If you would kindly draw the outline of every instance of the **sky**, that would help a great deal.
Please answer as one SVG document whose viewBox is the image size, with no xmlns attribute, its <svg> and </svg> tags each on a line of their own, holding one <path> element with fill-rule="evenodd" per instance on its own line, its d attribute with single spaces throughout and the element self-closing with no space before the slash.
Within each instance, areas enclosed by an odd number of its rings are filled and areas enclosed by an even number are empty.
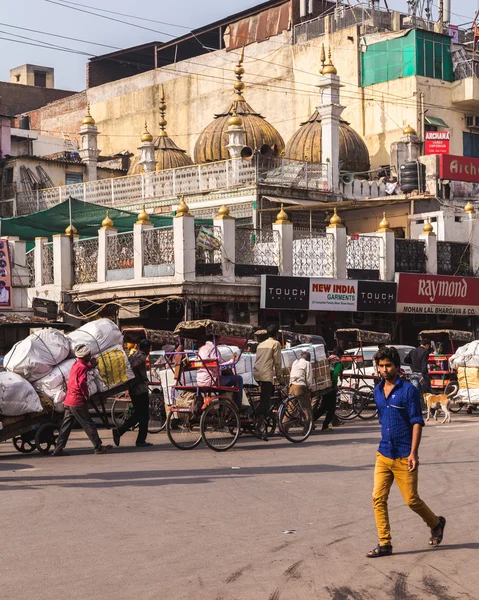
<svg viewBox="0 0 479 600">
<path fill-rule="evenodd" d="M 17 0 L 10 4 L 11 10 L 2 12 L 0 16 L 0 81 L 9 81 L 9 72 L 11 68 L 27 63 L 55 68 L 55 88 L 79 91 L 85 89 L 85 65 L 89 56 L 95 56 L 152 41 L 166 41 L 224 17 L 260 4 L 260 0 L 134 0 L 67 0 L 37 0 Z M 459 25 L 472 20 L 479 0 L 451 0 L 453 16 L 451 22 Z M 406 0 L 388 0 L 389 8 L 406 11 Z M 38 47 L 45 42 L 71 50 L 82 52 L 86 55 Z M 106 12 L 107 11 L 140 17 L 136 19 Z M 80 11 L 96 12 L 110 18 L 104 18 Z M 75 38 L 80 41 L 65 39 L 45 34 Z M 123 20 L 127 23 L 116 22 L 109 19 Z M 435 7 L 439 0 L 432 0 Z"/>
</svg>

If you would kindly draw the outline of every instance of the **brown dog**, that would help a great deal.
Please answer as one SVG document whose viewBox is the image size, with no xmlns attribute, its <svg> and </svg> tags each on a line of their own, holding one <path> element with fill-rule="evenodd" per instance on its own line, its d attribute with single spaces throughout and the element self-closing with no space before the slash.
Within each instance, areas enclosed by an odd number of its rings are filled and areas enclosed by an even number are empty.
<svg viewBox="0 0 479 600">
<path fill-rule="evenodd" d="M 441 424 L 443 424 L 446 420 L 451 423 L 451 414 L 448 408 L 450 403 L 450 399 L 455 393 L 455 391 L 448 395 L 444 394 L 435 394 L 427 393 L 423 395 L 424 400 L 427 404 L 427 414 L 426 421 L 428 421 L 430 417 L 430 413 L 431 409 L 435 409 L 434 419 L 437 421 L 437 409 L 442 408 L 445 416 Z"/>
</svg>

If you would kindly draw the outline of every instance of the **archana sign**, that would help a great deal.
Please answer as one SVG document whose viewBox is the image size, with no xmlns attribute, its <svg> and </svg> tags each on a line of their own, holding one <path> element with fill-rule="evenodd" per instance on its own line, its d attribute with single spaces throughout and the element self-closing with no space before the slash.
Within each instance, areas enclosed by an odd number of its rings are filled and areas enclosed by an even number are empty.
<svg viewBox="0 0 479 600">
<path fill-rule="evenodd" d="M 450 131 L 425 131 L 425 155 L 438 154 L 449 154 L 450 148 Z"/>
</svg>

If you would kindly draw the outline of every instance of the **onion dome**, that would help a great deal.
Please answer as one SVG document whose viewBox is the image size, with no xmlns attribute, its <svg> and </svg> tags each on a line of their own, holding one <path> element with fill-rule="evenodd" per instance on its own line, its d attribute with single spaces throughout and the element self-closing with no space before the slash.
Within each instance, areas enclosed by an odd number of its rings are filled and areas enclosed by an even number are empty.
<svg viewBox="0 0 479 600">
<path fill-rule="evenodd" d="M 114 226 L 114 224 L 111 218 L 110 219 L 109 211 L 107 210 L 105 219 L 102 222 L 102 229 L 112 229 Z"/>
<path fill-rule="evenodd" d="M 244 52 L 244 47 L 234 71 L 237 79 L 234 85 L 235 96 L 231 104 L 224 112 L 216 114 L 214 119 L 203 131 L 198 138 L 195 147 L 194 155 L 195 163 L 203 163 L 230 159 L 227 147 L 228 139 L 226 134 L 230 125 L 238 125 L 239 121 L 231 124 L 231 119 L 241 118 L 245 130 L 246 146 L 259 149 L 266 144 L 275 148 L 277 155 L 281 155 L 284 149 L 284 142 L 278 131 L 259 113 L 254 110 L 246 101 L 243 95 L 245 85 L 242 78 L 245 71 L 243 66 Z"/>
<path fill-rule="evenodd" d="M 474 214 L 475 213 L 475 209 L 473 204 L 470 202 L 468 202 L 465 207 L 464 209 L 466 213 L 470 214 Z"/>
<path fill-rule="evenodd" d="M 433 234 L 433 226 L 428 219 L 424 225 L 423 229 L 423 233 L 428 234 L 428 235 Z"/>
<path fill-rule="evenodd" d="M 90 112 L 90 103 L 88 103 L 87 106 L 87 113 L 84 118 L 82 122 L 82 125 L 89 125 L 93 126 L 95 125 L 95 121 L 92 116 Z"/>
<path fill-rule="evenodd" d="M 339 228 L 344 228 L 344 225 L 342 224 L 342 220 L 338 214 L 337 215 L 337 210 L 335 206 L 333 214 L 330 220 L 329 225 L 328 227 Z"/>
<path fill-rule="evenodd" d="M 144 132 L 141 137 L 141 141 L 142 143 L 147 142 L 149 143 L 153 142 L 153 136 L 149 133 L 147 125 L 147 123 L 145 120 L 145 127 Z"/>
<path fill-rule="evenodd" d="M 184 199 L 184 196 L 182 196 L 180 203 L 176 211 L 176 213 L 175 218 L 184 217 L 192 217 L 192 216 L 189 211 L 189 208 Z"/>
<path fill-rule="evenodd" d="M 227 206 L 223 204 L 218 210 L 218 214 L 215 218 L 217 219 L 230 220 L 235 218 L 230 215 L 230 211 Z"/>
<path fill-rule="evenodd" d="M 67 235 L 74 235 L 78 234 L 78 232 L 74 225 L 70 225 L 66 228 L 65 233 Z"/>
<path fill-rule="evenodd" d="M 141 211 L 138 215 L 138 219 L 136 224 L 143 225 L 152 225 L 151 221 L 149 219 L 149 215 L 146 211 L 144 203 Z"/>
<path fill-rule="evenodd" d="M 405 135 L 417 135 L 417 133 L 415 129 L 412 126 L 408 125 L 404 128 L 403 133 Z"/>
<path fill-rule="evenodd" d="M 284 153 L 286 158 L 300 161 L 322 163 L 322 153 L 321 142 L 322 132 L 321 117 L 316 110 L 308 121 L 304 122 L 288 142 Z M 370 167 L 369 153 L 366 144 L 357 132 L 342 118 L 339 125 L 339 159 L 341 166 L 341 171 L 352 172 L 361 172 L 368 171 Z"/>
<path fill-rule="evenodd" d="M 329 61 L 327 65 L 321 67 L 321 74 L 324 75 L 337 75 L 337 70 L 335 66 L 333 65 L 332 60 L 331 54 L 331 50 L 329 47 L 328 53 L 328 57 Z"/>
<path fill-rule="evenodd" d="M 283 205 L 281 205 L 281 209 L 279 213 L 277 215 L 275 225 L 282 224 L 280 225 L 290 224 L 287 213 L 284 210 Z"/>
<path fill-rule="evenodd" d="M 379 224 L 379 228 L 376 233 L 380 233 L 389 232 L 391 231 L 390 226 L 390 224 L 386 217 L 386 213 L 384 211 L 383 214 L 383 218 Z"/>
</svg>

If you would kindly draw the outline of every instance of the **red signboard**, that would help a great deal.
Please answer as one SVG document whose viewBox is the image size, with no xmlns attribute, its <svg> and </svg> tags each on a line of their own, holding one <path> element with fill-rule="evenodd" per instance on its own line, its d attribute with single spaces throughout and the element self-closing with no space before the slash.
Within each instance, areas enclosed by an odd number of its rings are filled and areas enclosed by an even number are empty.
<svg viewBox="0 0 479 600">
<path fill-rule="evenodd" d="M 13 303 L 11 281 L 12 281 L 11 272 L 11 264 L 8 240 L 0 237 L 0 310 L 9 309 L 13 309 Z"/>
<path fill-rule="evenodd" d="M 466 316 L 471 315 L 479 315 L 479 278 L 420 274 L 413 274 L 399 273 L 397 308 L 398 312 L 413 314 L 444 314 Z"/>
<path fill-rule="evenodd" d="M 425 134 L 425 155 L 436 154 L 449 154 L 450 148 L 450 131 L 426 131 Z"/>
<path fill-rule="evenodd" d="M 479 182 L 479 159 L 467 157 L 446 154 L 439 157 L 440 163 L 440 179 L 445 179 L 449 180 L 471 182 L 475 183 Z"/>
</svg>

